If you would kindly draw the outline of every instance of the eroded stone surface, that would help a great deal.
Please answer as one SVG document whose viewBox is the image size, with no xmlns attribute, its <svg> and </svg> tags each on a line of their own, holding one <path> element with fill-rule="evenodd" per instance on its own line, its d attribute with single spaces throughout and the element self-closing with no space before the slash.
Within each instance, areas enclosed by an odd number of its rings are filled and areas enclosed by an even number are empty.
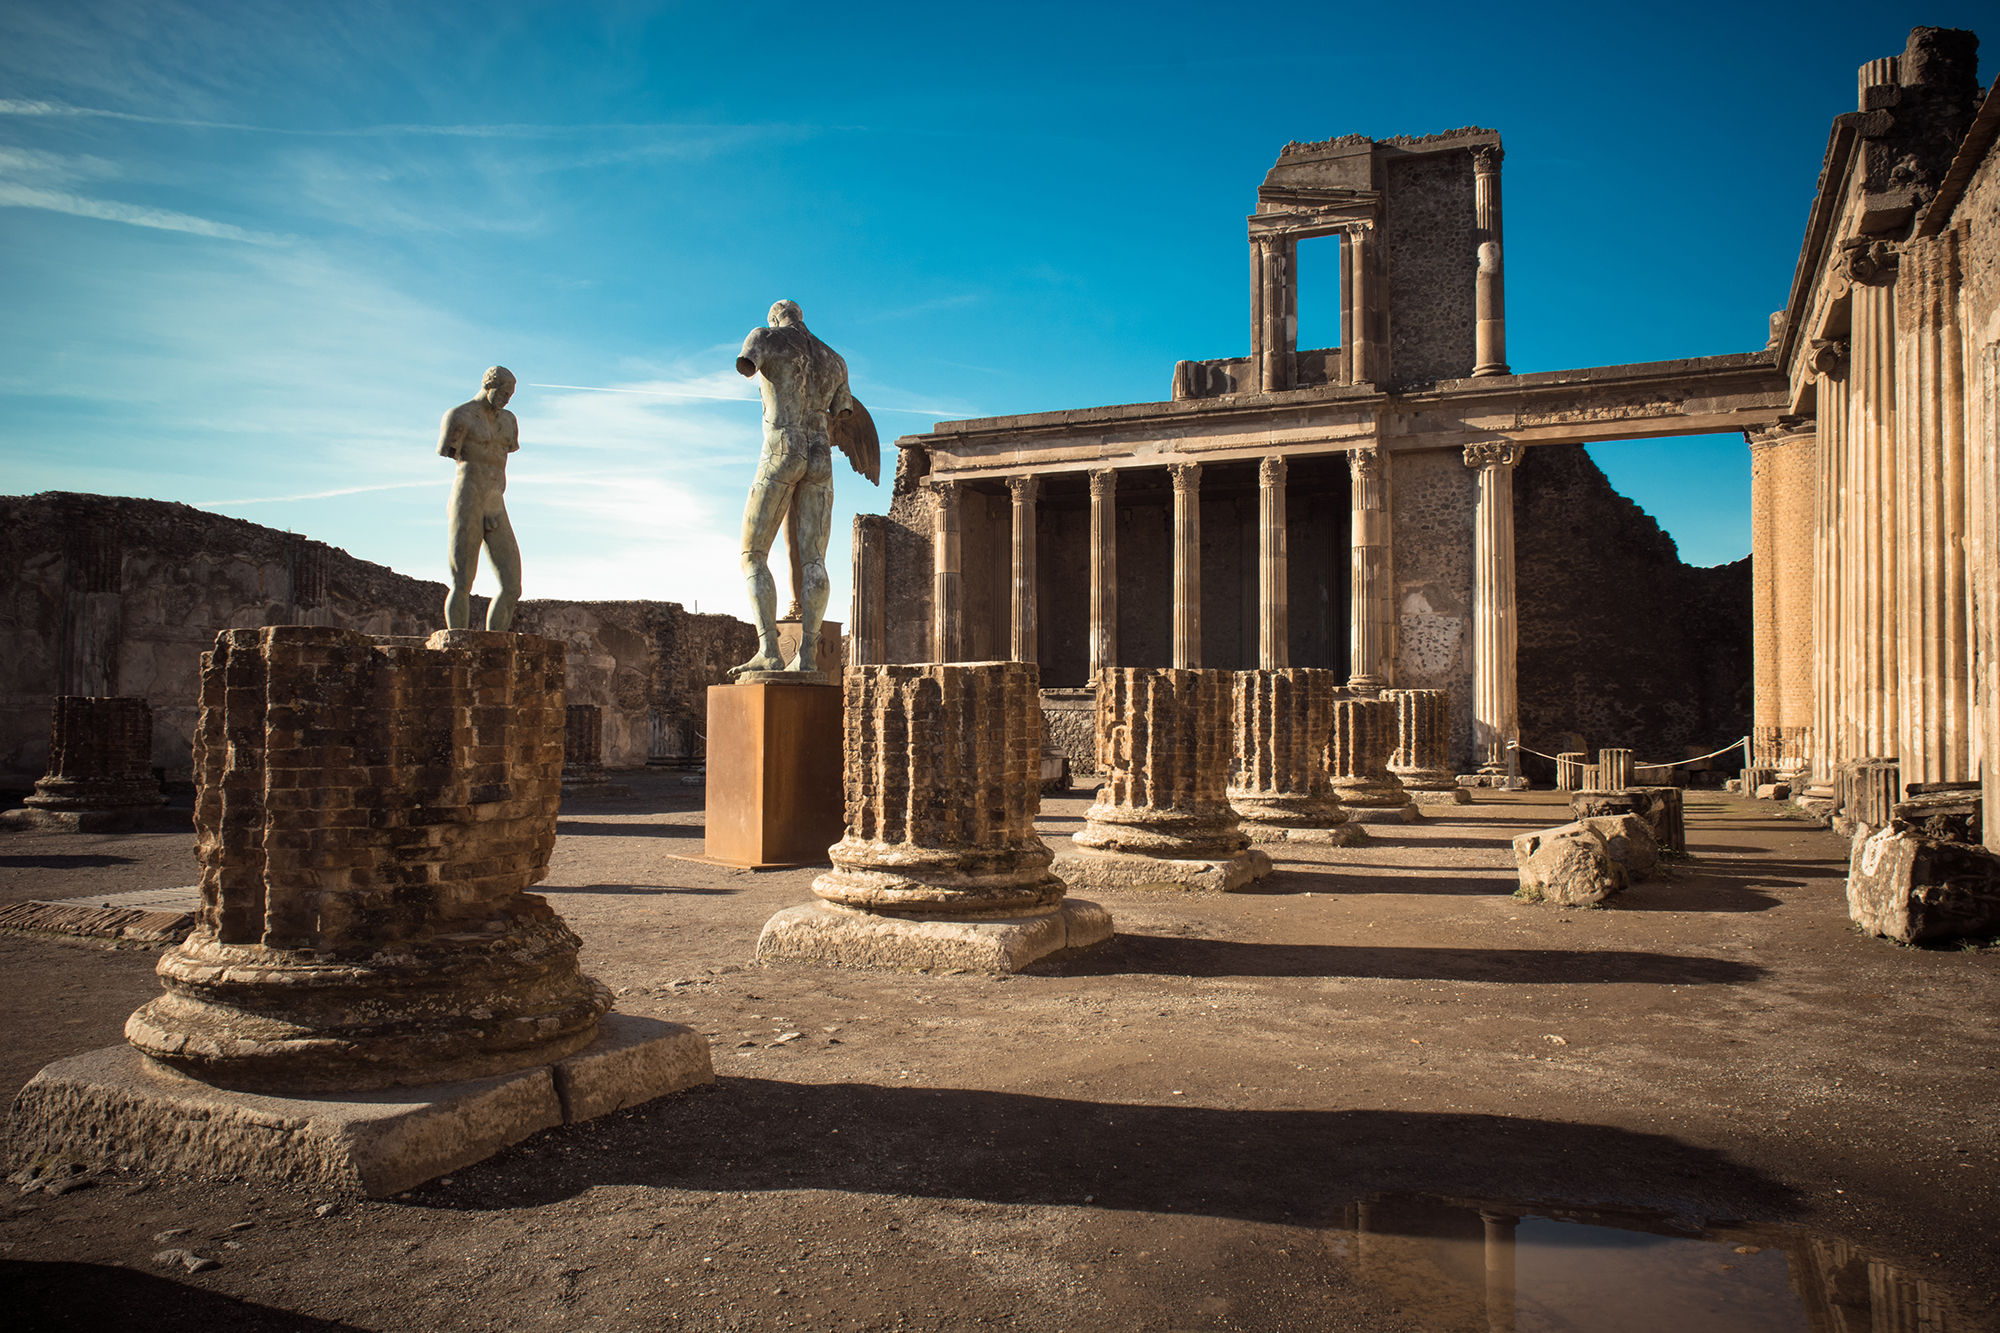
<svg viewBox="0 0 2000 1333">
<path fill-rule="evenodd" d="M 1232 673 L 1216 670 L 1118 667 L 1100 672 L 1097 705 L 1099 767 L 1108 776 L 1058 864 L 1061 874 L 1081 886 L 1234 888 L 1270 872 L 1269 857 L 1253 851 L 1227 796 L 1232 754 Z"/>
<path fill-rule="evenodd" d="M 2000 857 L 1978 846 L 1926 837 L 1900 821 L 1895 821 L 1871 835 L 1857 838 L 1846 889 L 1851 919 L 1868 932 L 1908 943 L 1962 937 L 1982 938 L 2000 934 Z"/>
<path fill-rule="evenodd" d="M 1043 776 L 1042 718 L 1036 666 L 1020 662 L 853 666 L 845 675 L 843 759 L 846 834 L 828 851 L 834 869 L 813 881 L 818 902 L 788 909 L 770 919 L 757 944 L 757 958 L 893 968 L 951 968 L 1011 972 L 1048 953 L 1109 937 L 1109 917 L 1091 905 L 1064 912 L 1065 882 L 1050 870 L 1053 855 L 1034 829 Z"/>
<path fill-rule="evenodd" d="M 576 969 L 577 939 L 530 885 L 544 877 L 555 837 L 562 752 L 563 648 L 549 639 L 484 631 L 445 631 L 421 642 L 309 626 L 227 631 L 204 661 L 202 716 L 196 739 L 197 841 L 204 904 L 197 930 L 158 966 L 168 993 L 133 1014 L 126 1035 L 142 1051 L 213 1084 L 265 1091 L 350 1090 L 478 1077 L 556 1060 L 590 1044 L 610 994 Z"/>
<path fill-rule="evenodd" d="M 1254 841 L 1288 830 L 1327 831 L 1345 823 L 1349 817 L 1332 790 L 1325 757 L 1332 726 L 1332 706 L 1341 678 L 1330 670 L 1291 668 L 1236 672 L 1232 709 L 1235 760 L 1226 795 L 1246 834 Z"/>
<path fill-rule="evenodd" d="M 1469 800 L 1458 785 L 1450 760 L 1450 693 L 1442 689 L 1400 689 L 1384 691 L 1382 698 L 1394 706 L 1396 721 L 1395 737 L 1387 766 L 1407 791 L 1450 792 Z"/>
<path fill-rule="evenodd" d="M 1396 704 L 1386 699 L 1337 699 L 1333 705 L 1333 724 L 1328 753 L 1328 766 L 1333 789 L 1355 822 L 1413 822 L 1420 817 L 1398 777 L 1387 767 L 1397 733 Z"/>
<path fill-rule="evenodd" d="M 1597 903 L 1625 889 L 1628 876 L 1623 866 L 1612 857 L 1601 833 L 1586 820 L 1520 835 L 1512 840 L 1520 886 L 1515 895 L 1527 901 L 1547 902 L 1560 906 L 1583 906 Z"/>
</svg>

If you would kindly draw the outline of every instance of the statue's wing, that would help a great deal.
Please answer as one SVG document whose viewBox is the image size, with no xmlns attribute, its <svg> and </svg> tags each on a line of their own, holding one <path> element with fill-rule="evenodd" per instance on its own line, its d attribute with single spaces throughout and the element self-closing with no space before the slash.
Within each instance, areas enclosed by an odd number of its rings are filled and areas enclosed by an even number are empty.
<svg viewBox="0 0 2000 1333">
<path fill-rule="evenodd" d="M 831 440 L 846 454 L 854 470 L 873 484 L 879 484 L 880 466 L 879 436 L 872 418 L 860 400 L 854 398 L 852 411 L 832 416 L 830 427 Z"/>
</svg>

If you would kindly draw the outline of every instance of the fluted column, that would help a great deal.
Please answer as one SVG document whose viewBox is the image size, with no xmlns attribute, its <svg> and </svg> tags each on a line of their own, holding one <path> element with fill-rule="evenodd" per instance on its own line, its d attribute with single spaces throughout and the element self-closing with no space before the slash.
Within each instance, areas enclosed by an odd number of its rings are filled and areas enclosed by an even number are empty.
<svg viewBox="0 0 2000 1333">
<path fill-rule="evenodd" d="M 1253 239 L 1253 352 L 1257 361 L 1257 385 L 1261 392 L 1275 392 L 1294 388 L 1296 333 L 1296 242 L 1279 236 L 1263 236 Z"/>
<path fill-rule="evenodd" d="M 1501 210 L 1501 162 L 1504 155 L 1498 144 L 1474 147 L 1477 264 L 1475 292 L 1476 316 L 1476 364 L 1472 374 L 1477 377 L 1511 374 L 1506 361 Z"/>
<path fill-rule="evenodd" d="M 1846 343 L 1822 341 L 1814 346 L 1812 365 L 1816 380 L 1816 497 L 1813 584 L 1813 694 L 1810 772 L 1813 783 L 1829 786 L 1834 782 L 1838 764 L 1853 754 L 1846 682 L 1852 659 L 1847 656 L 1846 511 L 1848 463 L 1848 407 Z"/>
<path fill-rule="evenodd" d="M 1266 671 L 1289 666 L 1288 571 L 1286 492 L 1287 464 L 1282 455 L 1262 458 L 1259 468 L 1259 667 Z"/>
<path fill-rule="evenodd" d="M 1380 352 L 1372 317 L 1376 257 L 1374 234 L 1367 225 L 1358 225 L 1344 233 L 1341 238 L 1343 303 L 1346 307 L 1344 324 L 1344 383 L 1367 383 L 1378 379 Z"/>
<path fill-rule="evenodd" d="M 1469 793 L 1458 784 L 1450 765 L 1450 694 L 1445 689 L 1387 690 L 1382 697 L 1396 709 L 1396 740 L 1387 766 L 1418 804 L 1460 804 L 1470 802 Z"/>
<path fill-rule="evenodd" d="M 1971 709 L 1970 611 L 1965 542 L 1971 516 L 1967 506 L 1965 357 L 1958 317 L 1961 281 L 1958 232 L 1908 242 L 1901 256 L 1895 294 L 1900 343 L 1897 365 L 1897 458 L 1902 505 L 1899 615 L 1902 647 L 1897 754 L 1902 782 L 1962 781 L 1976 776 Z"/>
<path fill-rule="evenodd" d="M 1969 488 L 1974 522 L 1969 562 L 1978 614 L 1974 630 L 1976 660 L 1987 665 L 1988 675 L 1979 687 L 1975 701 L 1982 754 L 1984 844 L 1990 850 L 2000 853 L 2000 700 L 1991 679 L 1991 664 L 2000 662 L 2000 343 L 1988 343 L 1975 354 L 1979 435 L 1968 455 Z"/>
<path fill-rule="evenodd" d="M 884 662 L 887 655 L 886 571 L 887 557 L 887 519 L 880 515 L 856 515 L 854 522 L 852 547 L 853 579 L 849 655 L 850 666 Z"/>
<path fill-rule="evenodd" d="M 1849 384 L 1849 566 L 1846 577 L 1854 612 L 1849 634 L 1855 666 L 1851 707 L 1856 723 L 1856 757 L 1897 757 L 1900 728 L 1902 539 L 1903 502 L 1901 469 L 1896 454 L 1896 339 L 1892 255 L 1857 252 L 1847 258 L 1852 290 Z"/>
<path fill-rule="evenodd" d="M 1011 493 L 1012 542 L 1011 653 L 1012 661 L 1038 663 L 1038 629 L 1036 567 L 1036 506 L 1040 479 L 1033 476 L 1009 477 L 1006 483 Z"/>
<path fill-rule="evenodd" d="M 1196 463 L 1169 464 L 1174 496 L 1174 564 L 1172 642 L 1172 667 L 1179 669 L 1199 669 L 1202 660 L 1201 625 L 1201 572 L 1200 465 Z"/>
<path fill-rule="evenodd" d="M 1373 695 L 1392 684 L 1395 623 L 1391 557 L 1392 539 L 1387 456 L 1382 449 L 1370 447 L 1350 451 L 1351 505 L 1350 690 Z"/>
<path fill-rule="evenodd" d="M 1230 890 L 1270 872 L 1270 858 L 1249 846 L 1228 796 L 1233 746 L 1231 720 L 1234 680 L 1230 671 L 1116 667 L 1102 672 L 1097 680 L 1097 758 L 1105 780 L 1069 850 L 1060 853 L 1056 870 L 1071 886 Z"/>
<path fill-rule="evenodd" d="M 1010 973 L 1051 952 L 1099 943 L 1113 932 L 1110 917 L 1097 905 L 1066 898 L 1066 883 L 1050 870 L 1053 854 L 1036 832 L 1043 726 L 1036 665 L 1022 661 L 850 667 L 843 679 L 844 836 L 827 851 L 833 868 L 813 881 L 814 901 L 782 910 L 768 920 L 755 948 L 759 962 L 793 960 L 838 966 Z"/>
<path fill-rule="evenodd" d="M 1228 789 L 1229 800 L 1247 833 L 1255 841 L 1289 840 L 1345 844 L 1357 836 L 1343 828 L 1349 817 L 1332 790 L 1326 762 L 1338 676 L 1333 671 L 1300 668 L 1236 672 L 1232 711 L 1235 763 Z"/>
<path fill-rule="evenodd" d="M 939 663 L 957 661 L 962 655 L 962 609 L 960 512 L 961 484 L 953 481 L 939 481 L 932 484 L 936 499 L 934 536 L 933 657 Z"/>
<path fill-rule="evenodd" d="M 1099 468 L 1088 473 L 1090 496 L 1090 586 L 1089 669 L 1093 683 L 1102 669 L 1118 665 L 1118 610 L 1116 518 L 1116 471 Z"/>
<path fill-rule="evenodd" d="M 1520 460 L 1522 446 L 1505 440 L 1466 446 L 1463 461 L 1477 472 L 1478 493 L 1476 502 L 1473 638 L 1474 668 L 1474 749 L 1481 776 L 1510 780 L 1518 775 L 1518 757 L 1511 748 L 1518 735 L 1516 663 L 1517 637 L 1514 566 L 1513 470 Z"/>
<path fill-rule="evenodd" d="M 1332 790 L 1356 823 L 1414 822 L 1421 817 L 1398 778 L 1389 770 L 1388 761 L 1396 741 L 1397 720 L 1395 704 L 1383 699 L 1335 699 L 1327 763 Z"/>
</svg>

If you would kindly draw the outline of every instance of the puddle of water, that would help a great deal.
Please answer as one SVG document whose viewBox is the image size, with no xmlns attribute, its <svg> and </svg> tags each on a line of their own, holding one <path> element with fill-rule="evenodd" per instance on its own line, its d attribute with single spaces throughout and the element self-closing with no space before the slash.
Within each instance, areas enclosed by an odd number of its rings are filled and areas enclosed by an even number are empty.
<svg viewBox="0 0 2000 1333">
<path fill-rule="evenodd" d="M 1361 1280 L 1437 1333 L 1801 1333 L 1950 1333 L 1968 1327 L 1948 1292 L 1842 1242 L 1773 1226 L 1747 1224 L 1692 1231 L 1652 1212 L 1424 1195 L 1378 1196 L 1348 1207 L 1345 1230 L 1326 1233 L 1328 1246 Z"/>
</svg>

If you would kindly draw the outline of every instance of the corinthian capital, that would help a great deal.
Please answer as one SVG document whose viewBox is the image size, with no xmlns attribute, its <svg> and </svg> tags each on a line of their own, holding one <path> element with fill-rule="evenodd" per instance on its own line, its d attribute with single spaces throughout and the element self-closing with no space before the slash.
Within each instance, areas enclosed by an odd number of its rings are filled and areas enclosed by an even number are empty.
<svg viewBox="0 0 2000 1333">
<path fill-rule="evenodd" d="M 1039 477 L 1030 475 L 1009 477 L 1005 479 L 1006 485 L 1012 494 L 1013 502 L 1017 505 L 1033 504 L 1037 499 L 1040 481 Z"/>
<path fill-rule="evenodd" d="M 1176 493 L 1193 493 L 1198 491 L 1202 465 L 1192 462 L 1168 464 L 1173 487 Z"/>
<path fill-rule="evenodd" d="M 1288 470 L 1285 458 L 1279 455 L 1270 455 L 1261 459 L 1259 465 L 1259 485 L 1266 488 L 1280 487 L 1285 484 Z"/>
<path fill-rule="evenodd" d="M 1471 150 L 1477 172 L 1483 174 L 1495 173 L 1499 170 L 1505 154 L 1501 146 L 1496 144 L 1475 145 Z"/>
<path fill-rule="evenodd" d="M 1522 446 L 1516 442 L 1502 440 L 1465 445 L 1463 457 L 1465 465 L 1474 468 L 1493 466 L 1513 467 L 1521 460 Z"/>
<path fill-rule="evenodd" d="M 1373 481 L 1380 478 L 1382 471 L 1382 460 L 1379 448 L 1370 446 L 1356 449 L 1349 452 L 1347 456 L 1351 479 L 1355 481 Z"/>
<path fill-rule="evenodd" d="M 1115 496 L 1116 488 L 1116 470 L 1107 468 L 1090 470 L 1087 474 L 1090 493 L 1093 499 L 1111 498 Z"/>
</svg>

